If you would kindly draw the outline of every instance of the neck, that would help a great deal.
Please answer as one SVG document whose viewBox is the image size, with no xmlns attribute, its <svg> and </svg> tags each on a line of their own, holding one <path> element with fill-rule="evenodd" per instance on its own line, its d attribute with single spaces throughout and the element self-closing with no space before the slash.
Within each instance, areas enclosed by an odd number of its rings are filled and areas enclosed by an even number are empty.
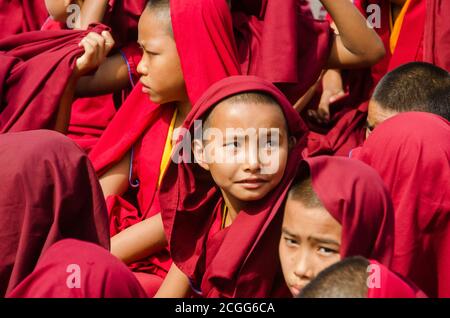
<svg viewBox="0 0 450 318">
<path fill-rule="evenodd" d="M 186 102 L 178 102 L 176 108 L 177 106 L 178 112 L 178 117 L 184 121 L 184 120 L 192 109 L 191 103 L 188 101 L 184 101 Z"/>
<path fill-rule="evenodd" d="M 246 202 L 244 202 L 233 197 L 222 190 L 221 190 L 224 200 L 225 204 L 228 209 L 229 219 L 230 217 L 231 222 L 234 222 L 240 211 L 242 211 L 246 206 Z"/>
</svg>

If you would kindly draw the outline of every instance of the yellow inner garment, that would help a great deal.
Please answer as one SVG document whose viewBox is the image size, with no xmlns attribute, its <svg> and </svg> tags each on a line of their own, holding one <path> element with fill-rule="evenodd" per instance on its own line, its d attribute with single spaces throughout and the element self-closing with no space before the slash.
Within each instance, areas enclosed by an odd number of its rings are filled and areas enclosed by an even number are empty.
<svg viewBox="0 0 450 318">
<path fill-rule="evenodd" d="M 161 183 L 167 168 L 169 164 L 171 159 L 172 150 L 172 142 L 175 125 L 178 113 L 178 109 L 176 109 L 172 118 L 168 133 L 168 134 L 165 145 L 161 163 L 160 168 L 160 174 L 158 183 L 158 187 L 159 187 Z"/>
<path fill-rule="evenodd" d="M 227 206 L 225 205 L 227 204 L 224 204 L 223 209 L 222 215 L 221 230 L 225 229 L 229 211 Z"/>
<path fill-rule="evenodd" d="M 410 4 L 412 0 L 407 0 L 403 6 L 401 11 L 394 24 L 393 22 L 392 9 L 392 3 L 390 6 L 390 25 L 391 29 L 390 44 L 390 48 L 391 54 L 393 54 L 397 45 L 400 34 L 403 24 L 406 13 Z"/>
</svg>

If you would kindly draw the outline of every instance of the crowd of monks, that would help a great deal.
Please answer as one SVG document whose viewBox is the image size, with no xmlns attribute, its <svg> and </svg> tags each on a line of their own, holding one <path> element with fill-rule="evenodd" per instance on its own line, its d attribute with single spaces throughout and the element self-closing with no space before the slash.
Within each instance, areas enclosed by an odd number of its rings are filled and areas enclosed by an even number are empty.
<svg viewBox="0 0 450 318">
<path fill-rule="evenodd" d="M 184 298 L 265 298 L 280 297 L 397 298 L 450 297 L 450 23 L 444 14 L 450 11 L 450 1 L 441 0 L 211 0 L 0 0 L 0 296 L 14 298 L 64 297 L 73 298 Z"/>
</svg>

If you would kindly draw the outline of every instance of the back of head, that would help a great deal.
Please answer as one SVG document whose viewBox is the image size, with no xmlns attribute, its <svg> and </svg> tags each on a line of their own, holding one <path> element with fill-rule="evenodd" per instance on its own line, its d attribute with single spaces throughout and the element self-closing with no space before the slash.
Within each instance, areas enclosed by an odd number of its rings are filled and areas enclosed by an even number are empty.
<svg viewBox="0 0 450 318">
<path fill-rule="evenodd" d="M 390 196 L 382 180 L 375 170 L 367 165 L 352 159 L 341 157 L 318 156 L 313 158 L 308 158 L 303 161 L 299 170 L 298 179 L 292 186 L 289 198 L 300 201 L 307 208 L 316 208 L 322 205 L 334 219 L 338 221 L 342 226 L 340 254 L 342 258 L 360 255 L 368 258 L 380 260 L 383 264 L 389 264 L 392 256 L 392 246 L 394 223 L 394 214 Z M 311 182 L 305 182 L 302 178 L 307 167 L 310 172 Z"/>
<path fill-rule="evenodd" d="M 370 262 L 365 258 L 357 256 L 358 257 L 353 257 L 347 258 L 331 266 L 324 270 L 301 291 L 297 298 L 366 298 L 368 293 L 367 278 L 368 280 L 368 269 Z"/>
<path fill-rule="evenodd" d="M 366 141 L 359 154 L 358 158 L 370 165 L 379 173 L 393 198 L 395 213 L 395 227 L 409 231 L 395 231 L 395 252 L 397 256 L 391 266 L 393 270 L 413 281 L 429 295 L 434 295 L 436 288 L 434 284 L 439 281 L 439 276 L 433 264 L 445 258 L 437 249 L 429 249 L 425 240 L 423 240 L 424 235 L 431 236 L 438 235 L 448 222 L 448 211 L 450 211 L 450 190 L 448 186 L 450 175 L 449 161 L 450 155 L 450 126 L 448 121 L 434 114 L 418 112 L 410 112 L 397 115 L 378 126 Z"/>
<path fill-rule="evenodd" d="M 432 95 L 429 100 L 428 108 L 430 112 L 438 115 L 450 121 L 450 81 L 448 81 L 446 85 L 436 90 Z"/>
<path fill-rule="evenodd" d="M 447 71 L 432 64 L 421 62 L 413 62 L 401 66 L 384 76 L 375 89 L 372 99 L 383 109 L 395 112 L 399 112 L 418 111 L 434 113 L 440 116 L 444 117 L 448 110 L 443 107 L 436 107 L 429 103 L 435 98 L 436 92 L 450 86 L 450 75 Z"/>
<path fill-rule="evenodd" d="M 149 0 L 147 3 L 147 7 L 151 9 L 164 10 L 169 10 L 170 12 L 170 0 Z"/>
</svg>

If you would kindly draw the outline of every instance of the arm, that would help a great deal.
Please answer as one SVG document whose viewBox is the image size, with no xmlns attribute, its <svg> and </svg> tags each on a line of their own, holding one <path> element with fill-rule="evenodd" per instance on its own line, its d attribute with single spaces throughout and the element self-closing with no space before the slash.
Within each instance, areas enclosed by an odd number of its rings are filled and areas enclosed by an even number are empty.
<svg viewBox="0 0 450 318">
<path fill-rule="evenodd" d="M 307 92 L 293 105 L 294 109 L 298 112 L 301 113 L 311 100 L 314 96 L 316 93 L 319 81 L 320 81 L 320 77 L 319 79 L 315 84 L 311 86 Z"/>
<path fill-rule="evenodd" d="M 385 53 L 385 49 L 381 40 L 374 30 L 368 27 L 365 19 L 349 0 L 320 0 L 331 16 L 339 31 L 340 35 L 336 35 L 332 47 L 330 56 L 326 68 L 330 69 L 337 68 L 362 67 L 370 66 L 376 63 L 384 57 Z"/>
<path fill-rule="evenodd" d="M 59 111 L 56 118 L 55 130 L 64 134 L 66 133 L 69 123 L 71 111 L 71 106 L 73 102 L 76 88 L 78 80 L 84 75 L 99 67 L 106 58 L 115 43 L 110 33 L 105 30 L 102 35 L 92 32 L 87 35 L 80 43 L 79 46 L 83 46 L 85 52 L 81 57 L 77 59 L 75 68 L 69 80 L 60 102 Z"/>
<path fill-rule="evenodd" d="M 122 261 L 127 264 L 140 260 L 148 256 L 156 253 L 168 245 L 164 230 L 161 214 L 158 214 L 154 216 L 136 224 L 130 227 L 111 238 L 111 253 Z"/>
<path fill-rule="evenodd" d="M 75 93 L 77 97 L 89 97 L 103 95 L 127 88 L 130 85 L 129 80 L 128 68 L 121 54 L 116 54 L 108 58 L 102 63 L 95 74 L 91 76 L 85 76 L 80 79 L 77 84 Z"/>
<path fill-rule="evenodd" d="M 85 30 L 88 28 L 89 24 L 98 22 L 100 24 L 103 20 L 104 16 L 108 4 L 108 0 L 85 0 L 82 6 L 81 11 L 81 22 L 80 29 Z"/>
<path fill-rule="evenodd" d="M 323 89 L 319 105 L 317 110 L 311 110 L 307 113 L 310 116 L 320 124 L 328 123 L 330 119 L 330 104 L 338 100 L 345 95 L 343 85 L 342 78 L 340 70 L 332 69 L 328 69 L 324 74 L 322 78 L 322 85 Z"/>
<path fill-rule="evenodd" d="M 105 198 L 112 195 L 121 195 L 127 191 L 129 183 L 129 173 L 131 162 L 131 154 L 127 153 L 122 160 L 100 177 L 100 184 L 102 188 Z"/>
<path fill-rule="evenodd" d="M 186 275 L 174 264 L 173 264 L 162 284 L 160 288 L 154 298 L 185 298 L 189 296 L 191 291 L 189 281 Z"/>
<path fill-rule="evenodd" d="M 71 113 L 71 106 L 74 100 L 75 89 L 78 78 L 76 74 L 72 74 L 72 75 L 69 79 L 68 83 L 62 96 L 61 99 L 56 119 L 56 122 L 54 130 L 63 134 L 66 134 L 68 129 Z"/>
</svg>

